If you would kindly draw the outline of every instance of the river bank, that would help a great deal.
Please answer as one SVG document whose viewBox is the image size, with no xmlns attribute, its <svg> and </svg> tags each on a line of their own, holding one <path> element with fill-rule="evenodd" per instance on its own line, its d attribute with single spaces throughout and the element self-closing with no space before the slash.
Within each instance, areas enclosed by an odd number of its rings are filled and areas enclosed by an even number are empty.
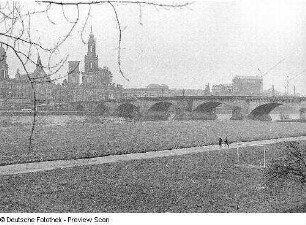
<svg viewBox="0 0 306 225">
<path fill-rule="evenodd" d="M 288 137 L 301 136 L 306 135 L 306 123 L 283 123 L 251 121 L 168 121 L 124 122 L 122 123 L 109 121 L 104 123 L 90 122 L 86 123 L 80 122 L 77 117 L 76 120 L 47 126 L 41 119 L 37 121 L 31 148 L 29 152 L 29 137 L 31 129 L 31 124 L 10 126 L 0 128 L 0 165 L 5 165 L 19 163 L 34 162 L 51 160 L 88 158 L 112 155 L 119 155 L 133 153 L 139 153 L 164 150 L 212 145 L 216 144 L 219 137 L 223 138 L 227 137 L 230 142 L 239 142 Z"/>
<path fill-rule="evenodd" d="M 94 165 L 81 166 L 70 168 L 59 168 L 54 170 L 1 176 L 0 185 L 0 211 L 4 212 L 51 213 L 49 212 L 90 213 L 163 213 L 167 212 L 178 213 L 251 213 L 295 212 L 302 209 L 306 199 L 306 186 L 293 180 L 285 181 L 281 183 L 267 183 L 264 174 L 264 168 L 260 167 L 263 157 L 262 146 L 249 146 L 241 152 L 240 163 L 258 166 L 237 166 L 237 158 L 236 149 L 226 149 L 163 157 L 123 161 Z M 278 154 L 284 149 L 277 145 L 270 145 L 267 150 L 267 162 Z"/>
</svg>

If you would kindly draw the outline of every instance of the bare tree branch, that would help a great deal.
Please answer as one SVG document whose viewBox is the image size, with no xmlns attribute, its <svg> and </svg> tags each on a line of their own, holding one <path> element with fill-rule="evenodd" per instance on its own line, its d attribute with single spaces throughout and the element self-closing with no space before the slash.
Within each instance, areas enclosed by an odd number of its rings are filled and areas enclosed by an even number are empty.
<svg viewBox="0 0 306 225">
<path fill-rule="evenodd" d="M 118 63 L 119 71 L 122 77 L 124 77 L 128 82 L 129 80 L 123 73 L 121 66 L 121 48 L 122 32 L 121 25 L 119 19 L 117 11 L 113 4 L 110 1 L 109 3 L 111 6 L 115 14 L 119 33 L 118 44 L 118 55 L 117 53 L 118 59 Z"/>
<path fill-rule="evenodd" d="M 194 2 L 187 2 L 179 4 L 167 4 L 154 2 L 146 1 L 112 1 L 102 0 L 84 1 L 74 2 L 76 1 L 67 1 L 63 2 L 50 0 L 42 1 L 37 0 L 36 2 L 39 3 L 45 3 L 49 4 L 49 3 L 53 4 L 62 5 L 89 5 L 100 4 L 109 3 L 114 4 L 112 3 L 126 4 L 137 5 L 141 4 L 155 6 L 167 8 L 181 8 L 186 7 L 192 4 Z"/>
<path fill-rule="evenodd" d="M 0 4 L 0 38 L 0 42 L 5 46 L 7 50 L 11 50 L 17 58 L 26 74 L 32 90 L 33 108 L 33 121 L 29 141 L 29 152 L 31 151 L 36 122 L 37 110 L 37 84 L 51 82 L 61 79 L 66 77 L 74 71 L 69 71 L 65 76 L 61 76 L 51 79 L 51 76 L 57 74 L 67 61 L 69 56 L 68 54 L 64 57 L 60 56 L 60 50 L 62 46 L 76 30 L 78 25 L 81 25 L 80 31 L 81 35 L 81 40 L 85 45 L 84 35 L 91 12 L 92 5 L 99 5 L 106 4 L 110 5 L 114 13 L 114 16 L 118 30 L 118 37 L 117 60 L 120 75 L 129 82 L 122 69 L 122 58 L 121 54 L 122 46 L 122 35 L 125 28 L 122 26 L 117 9 L 117 5 L 126 5 L 139 6 L 139 19 L 140 25 L 143 25 L 142 20 L 142 7 L 145 5 L 168 10 L 173 8 L 176 9 L 187 8 L 192 4 L 191 2 L 183 3 L 166 4 L 162 3 L 147 1 L 106 1 L 100 0 L 86 1 L 56 1 L 48 0 L 46 1 L 35 1 L 44 7 L 40 10 L 24 10 L 20 2 L 12 2 L 8 1 L 4 4 Z M 52 25 L 57 25 L 52 19 L 52 14 L 50 14 L 50 8 L 54 9 L 56 4 L 60 7 L 65 21 L 69 23 L 70 28 L 64 34 L 55 44 L 42 44 L 39 38 L 35 38 L 32 34 L 32 21 L 35 15 L 43 14 Z M 48 69 L 47 75 L 33 77 L 29 72 L 28 65 L 36 65 L 33 54 L 33 48 L 48 58 L 47 63 L 38 66 L 43 69 Z M 73 20 L 69 19 L 66 14 L 66 7 L 74 6 L 77 14 Z M 80 19 L 80 6 L 87 5 L 88 9 L 85 20 Z"/>
</svg>

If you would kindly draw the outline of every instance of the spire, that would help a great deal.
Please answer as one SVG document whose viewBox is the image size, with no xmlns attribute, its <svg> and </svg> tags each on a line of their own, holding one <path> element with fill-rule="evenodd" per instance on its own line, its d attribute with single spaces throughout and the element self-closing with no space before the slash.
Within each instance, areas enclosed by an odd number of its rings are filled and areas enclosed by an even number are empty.
<svg viewBox="0 0 306 225">
<path fill-rule="evenodd" d="M 92 28 L 92 24 L 91 26 L 91 29 L 89 37 L 89 42 L 94 42 L 95 40 L 94 41 L 94 36 Z"/>
</svg>

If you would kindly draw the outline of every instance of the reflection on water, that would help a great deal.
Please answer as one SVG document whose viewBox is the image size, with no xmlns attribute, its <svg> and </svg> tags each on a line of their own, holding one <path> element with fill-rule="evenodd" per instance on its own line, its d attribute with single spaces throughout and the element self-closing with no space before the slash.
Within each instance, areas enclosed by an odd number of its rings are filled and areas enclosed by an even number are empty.
<svg viewBox="0 0 306 225">
<path fill-rule="evenodd" d="M 81 117 L 83 116 L 69 116 L 62 115 L 60 116 L 37 116 L 36 118 L 37 124 L 52 125 L 64 125 L 72 121 L 79 121 L 81 122 L 85 119 Z M 33 122 L 33 116 L 2 116 L 1 115 L 0 120 L 3 124 L 5 122 L 15 124 L 21 124 L 25 125 L 30 124 Z"/>
<path fill-rule="evenodd" d="M 230 114 L 217 114 L 219 120 L 230 120 L 230 119 L 232 115 Z M 270 114 L 270 115 L 272 119 L 272 121 L 280 120 L 281 118 L 280 119 L 280 114 Z M 298 114 L 289 114 L 289 119 L 299 119 L 300 115 Z"/>
<path fill-rule="evenodd" d="M 65 125 L 71 123 L 95 122 L 101 121 L 102 122 L 108 122 L 119 123 L 124 122 L 124 120 L 119 118 L 111 117 L 106 118 L 102 116 L 98 116 L 93 118 L 84 116 L 61 115 L 51 115 L 49 116 L 37 116 L 37 124 L 40 125 L 48 126 L 57 125 Z M 22 124 L 27 125 L 31 124 L 33 120 L 33 116 L 0 116 L 0 121 L 3 125 L 4 122 L 12 124 Z M 230 120 L 231 116 L 231 114 L 217 114 L 218 118 L 218 120 Z M 279 120 L 280 120 L 280 114 L 270 114 L 272 119 L 272 121 Z M 291 114 L 289 115 L 290 119 L 299 119 L 299 114 Z"/>
<path fill-rule="evenodd" d="M 93 116 L 83 116 L 63 115 L 51 115 L 47 116 L 37 116 L 36 119 L 36 123 L 37 125 L 50 126 L 62 125 L 66 125 L 70 123 L 99 123 L 99 122 L 103 123 L 107 122 L 116 123 L 121 123 L 125 121 L 124 119 L 120 118 L 113 117 Z M 0 123 L 3 124 L 17 124 L 28 125 L 32 124 L 33 120 L 33 116 L 0 116 Z"/>
<path fill-rule="evenodd" d="M 270 114 L 271 117 L 273 121 L 278 120 L 280 120 L 280 114 Z M 300 115 L 298 114 L 287 114 L 289 115 L 289 119 L 300 119 Z"/>
</svg>

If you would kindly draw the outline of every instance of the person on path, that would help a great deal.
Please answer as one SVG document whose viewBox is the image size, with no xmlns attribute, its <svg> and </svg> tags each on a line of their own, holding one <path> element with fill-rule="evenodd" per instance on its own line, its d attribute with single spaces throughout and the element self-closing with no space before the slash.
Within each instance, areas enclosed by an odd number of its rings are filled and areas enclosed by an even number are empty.
<svg viewBox="0 0 306 225">
<path fill-rule="evenodd" d="M 222 139 L 223 138 L 219 137 L 219 142 L 218 140 L 219 146 L 221 149 L 222 147 Z"/>
<path fill-rule="evenodd" d="M 228 147 L 229 149 L 229 143 L 227 137 L 226 137 L 224 142 Z"/>
</svg>

